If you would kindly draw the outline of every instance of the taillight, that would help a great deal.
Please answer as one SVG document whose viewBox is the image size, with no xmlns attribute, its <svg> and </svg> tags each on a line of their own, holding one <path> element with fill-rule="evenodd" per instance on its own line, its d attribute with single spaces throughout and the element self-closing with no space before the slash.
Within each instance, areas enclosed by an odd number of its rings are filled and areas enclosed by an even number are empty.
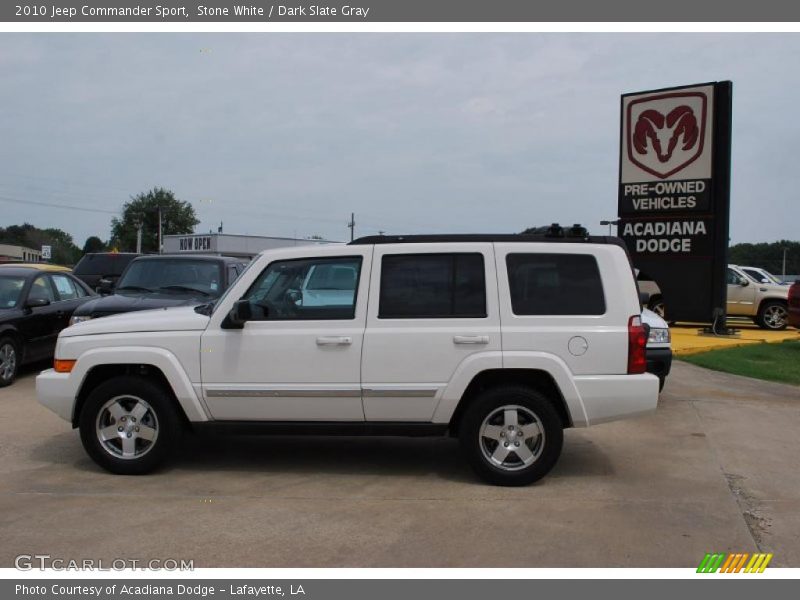
<svg viewBox="0 0 800 600">
<path fill-rule="evenodd" d="M 648 335 L 639 315 L 630 317 L 628 325 L 628 361 L 627 374 L 640 374 L 646 372 L 646 348 Z"/>
</svg>

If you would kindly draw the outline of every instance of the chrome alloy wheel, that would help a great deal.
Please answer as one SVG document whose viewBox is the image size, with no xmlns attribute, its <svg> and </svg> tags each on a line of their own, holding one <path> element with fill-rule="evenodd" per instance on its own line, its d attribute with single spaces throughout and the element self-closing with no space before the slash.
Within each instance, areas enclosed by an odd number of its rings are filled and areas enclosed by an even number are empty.
<svg viewBox="0 0 800 600">
<path fill-rule="evenodd" d="M 115 397 L 105 403 L 97 415 L 95 431 L 101 446 L 114 457 L 128 460 L 141 458 L 153 448 L 158 436 L 159 429 L 157 416 L 148 403 L 143 399 L 133 396 L 124 395 Z"/>
<path fill-rule="evenodd" d="M 10 343 L 4 343 L 0 349 L 0 378 L 6 382 L 10 381 L 14 375 L 17 362 L 17 357 L 15 347 Z"/>
<path fill-rule="evenodd" d="M 786 326 L 788 315 L 787 308 L 779 304 L 773 304 L 764 310 L 764 321 L 770 329 L 781 329 Z"/>
<path fill-rule="evenodd" d="M 528 408 L 517 405 L 507 405 L 495 409 L 484 419 L 479 430 L 479 444 L 484 457 L 493 466 L 508 471 L 516 471 L 529 467 L 541 456 L 545 442 L 544 428 L 539 418 Z"/>
</svg>

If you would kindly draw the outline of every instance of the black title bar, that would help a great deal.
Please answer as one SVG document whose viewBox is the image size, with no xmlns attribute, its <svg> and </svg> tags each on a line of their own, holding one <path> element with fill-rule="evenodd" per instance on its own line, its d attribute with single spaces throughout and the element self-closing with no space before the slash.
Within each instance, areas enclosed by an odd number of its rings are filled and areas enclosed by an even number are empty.
<svg viewBox="0 0 800 600">
<path fill-rule="evenodd" d="M 5 0 L 0 5 L 0 22 L 269 22 L 273 21 L 288 22 L 661 22 L 767 22 L 800 21 L 800 3 L 783 0 L 761 0 L 755 3 L 747 0 L 666 0 L 662 2 L 643 2 L 639 0 L 560 0 L 556 2 L 529 0 L 354 0 L 350 2 L 317 2 L 279 3 L 256 0 L 238 2 L 231 0 L 176 1 L 172 0 L 61 0 L 57 2 L 18 2 Z"/>
</svg>

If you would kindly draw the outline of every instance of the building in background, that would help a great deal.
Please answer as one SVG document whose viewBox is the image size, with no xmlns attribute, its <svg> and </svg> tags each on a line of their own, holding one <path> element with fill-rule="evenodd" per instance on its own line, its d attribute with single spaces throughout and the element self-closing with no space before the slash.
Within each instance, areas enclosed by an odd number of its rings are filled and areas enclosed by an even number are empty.
<svg viewBox="0 0 800 600">
<path fill-rule="evenodd" d="M 0 262 L 13 262 L 36 263 L 41 261 L 41 251 L 18 245 L 0 244 Z"/>
<path fill-rule="evenodd" d="M 341 243 L 336 241 L 313 239 L 301 239 L 277 237 L 242 235 L 215 233 L 206 234 L 170 235 L 164 236 L 163 245 L 163 254 L 191 254 L 220 255 L 244 258 L 250 259 L 263 250 L 283 247 L 320 244 L 330 244 Z"/>
</svg>

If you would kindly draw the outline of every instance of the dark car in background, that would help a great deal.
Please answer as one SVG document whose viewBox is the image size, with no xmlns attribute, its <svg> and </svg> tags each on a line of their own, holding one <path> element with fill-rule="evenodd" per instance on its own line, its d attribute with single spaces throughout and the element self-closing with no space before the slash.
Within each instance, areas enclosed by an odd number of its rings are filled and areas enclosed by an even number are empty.
<svg viewBox="0 0 800 600">
<path fill-rule="evenodd" d="M 73 312 L 80 306 L 93 298 L 95 293 L 83 282 L 62 268 L 45 265 L 17 266 L 11 264 L 0 266 L 0 387 L 7 386 L 14 381 L 20 365 L 52 358 L 58 336 L 61 330 L 68 326 Z"/>
<path fill-rule="evenodd" d="M 216 300 L 223 293 L 245 268 L 246 262 L 239 258 L 192 255 L 151 255 L 138 257 L 132 260 L 120 278 L 112 294 L 102 296 L 84 304 L 72 315 L 71 324 L 120 313 L 178 306 L 189 306 L 203 304 Z"/>
<path fill-rule="evenodd" d="M 83 256 L 73 269 L 73 274 L 87 284 L 91 289 L 96 290 L 100 285 L 100 279 L 110 282 L 106 285 L 113 286 L 131 261 L 141 255 L 134 253 L 103 252 L 105 253 L 88 253 Z"/>
</svg>

